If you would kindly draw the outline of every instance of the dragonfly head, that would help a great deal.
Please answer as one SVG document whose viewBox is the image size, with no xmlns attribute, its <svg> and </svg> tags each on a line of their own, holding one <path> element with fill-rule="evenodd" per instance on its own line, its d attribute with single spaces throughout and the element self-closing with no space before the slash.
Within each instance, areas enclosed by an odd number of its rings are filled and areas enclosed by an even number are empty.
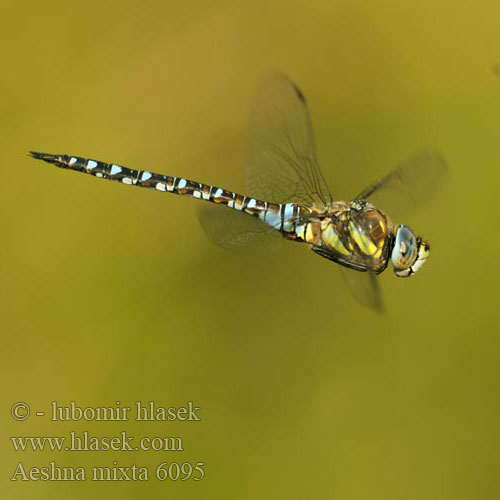
<svg viewBox="0 0 500 500">
<path fill-rule="evenodd" d="M 407 277 L 417 272 L 423 265 L 429 255 L 429 245 L 419 237 L 416 237 L 412 230 L 407 225 L 399 225 L 395 234 L 395 241 L 391 256 L 391 260 L 396 276 L 401 277 Z"/>
</svg>

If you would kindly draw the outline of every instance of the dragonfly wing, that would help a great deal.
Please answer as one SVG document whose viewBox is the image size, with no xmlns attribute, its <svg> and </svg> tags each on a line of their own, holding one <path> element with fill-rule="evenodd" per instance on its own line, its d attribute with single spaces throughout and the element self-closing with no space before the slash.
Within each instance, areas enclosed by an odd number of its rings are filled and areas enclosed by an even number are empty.
<svg viewBox="0 0 500 500">
<path fill-rule="evenodd" d="M 274 73 L 263 80 L 256 95 L 251 118 L 250 129 L 249 154 L 245 169 L 248 194 L 260 200 L 277 203 L 294 202 L 311 206 L 323 207 L 332 201 L 332 196 L 316 161 L 312 128 L 305 98 L 302 92 L 292 81 L 282 74 Z M 261 222 L 240 213 L 218 207 L 209 207 L 200 212 L 199 220 L 209 239 L 217 245 L 230 249 L 240 249 L 246 247 L 276 247 L 283 241 L 279 233 Z"/>
<path fill-rule="evenodd" d="M 257 219 L 223 207 L 206 207 L 198 211 L 198 217 L 201 225 L 208 239 L 216 245 L 229 250 L 258 249 L 275 249 L 280 247 L 284 240 L 279 232 Z"/>
<path fill-rule="evenodd" d="M 379 313 L 383 313 L 384 309 L 382 296 L 379 285 L 377 276 L 373 273 L 369 272 L 360 272 L 342 266 L 341 271 L 344 282 L 357 302 L 363 306 L 374 310 Z"/>
<path fill-rule="evenodd" d="M 263 80 L 257 92 L 251 116 L 250 131 L 250 147 L 246 170 L 247 186 L 251 195 L 257 198 L 277 203 L 294 202 L 310 206 L 315 205 L 321 207 L 329 204 L 333 199 L 316 159 L 313 133 L 306 100 L 298 86 L 282 74 L 274 73 Z"/>
<path fill-rule="evenodd" d="M 442 188 L 447 177 L 447 164 L 441 155 L 437 151 L 427 150 L 416 154 L 379 180 L 371 184 L 356 196 L 356 200 L 362 199 L 368 200 L 394 217 L 403 217 L 417 206 L 429 200 Z"/>
</svg>

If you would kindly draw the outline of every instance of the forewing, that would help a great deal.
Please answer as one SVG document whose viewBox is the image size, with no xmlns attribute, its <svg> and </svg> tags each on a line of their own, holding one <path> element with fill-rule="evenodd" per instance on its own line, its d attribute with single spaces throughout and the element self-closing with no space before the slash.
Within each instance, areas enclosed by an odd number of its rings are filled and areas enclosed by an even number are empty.
<svg viewBox="0 0 500 500">
<path fill-rule="evenodd" d="M 251 116 L 249 157 L 246 166 L 246 177 L 249 193 L 256 198 L 277 203 L 294 202 L 307 205 L 325 206 L 332 201 L 332 197 L 316 159 L 312 128 L 306 101 L 303 93 L 292 81 L 282 74 L 275 73 L 266 77 L 257 92 Z"/>
<path fill-rule="evenodd" d="M 344 282 L 357 302 L 363 306 L 374 310 L 379 313 L 383 313 L 384 309 L 382 296 L 379 285 L 377 276 L 373 273 L 369 272 L 360 272 L 341 266 L 341 271 Z"/>
<path fill-rule="evenodd" d="M 367 200 L 386 212 L 392 217 L 403 217 L 417 206 L 423 204 L 433 197 L 443 186 L 447 177 L 447 164 L 441 155 L 437 151 L 427 150 L 416 154 L 396 168 L 383 178 L 371 184 L 356 196 L 356 200 L 362 199 Z"/>
</svg>

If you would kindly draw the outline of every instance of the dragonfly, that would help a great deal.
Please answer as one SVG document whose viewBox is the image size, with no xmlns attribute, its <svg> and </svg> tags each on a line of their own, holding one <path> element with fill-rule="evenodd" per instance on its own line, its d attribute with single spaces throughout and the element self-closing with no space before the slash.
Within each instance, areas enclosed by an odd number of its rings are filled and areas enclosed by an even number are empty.
<svg viewBox="0 0 500 500">
<path fill-rule="evenodd" d="M 264 80 L 257 92 L 251 119 L 249 155 L 245 167 L 248 196 L 216 186 L 145 170 L 136 170 L 119 165 L 67 154 L 52 154 L 30 151 L 32 157 L 65 169 L 86 173 L 100 178 L 202 200 L 225 208 L 223 214 L 219 209 L 201 213 L 200 220 L 207 237 L 217 245 L 231 249 L 278 239 L 289 240 L 307 245 L 319 256 L 339 264 L 344 271 L 344 280 L 359 303 L 379 311 L 383 310 L 380 288 L 376 277 L 386 269 L 390 262 L 396 277 L 410 277 L 420 270 L 428 258 L 430 250 L 429 244 L 404 223 L 394 224 L 379 203 L 394 204 L 403 210 L 413 207 L 438 191 L 447 169 L 445 161 L 434 149 L 420 152 L 365 188 L 349 201 L 335 200 L 317 161 L 312 126 L 306 99 L 299 87 L 284 74 L 274 74 Z"/>
</svg>

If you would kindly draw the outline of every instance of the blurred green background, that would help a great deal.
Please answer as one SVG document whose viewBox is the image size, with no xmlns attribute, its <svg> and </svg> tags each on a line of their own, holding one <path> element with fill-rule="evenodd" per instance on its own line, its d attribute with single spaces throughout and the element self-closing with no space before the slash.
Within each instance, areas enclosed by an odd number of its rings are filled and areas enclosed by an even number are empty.
<svg viewBox="0 0 500 500">
<path fill-rule="evenodd" d="M 1 464 L 0 495 L 10 499 L 114 498 L 299 499 L 308 498 L 347 500 L 488 499 L 499 498 L 499 421 L 498 218 L 496 206 L 500 176 L 500 58 L 499 3 L 490 1 L 435 1 L 137 2 L 3 2 L 0 6 L 0 192 Z M 59 170 L 27 158 L 27 150 L 74 154 L 189 178 L 244 192 L 243 168 L 251 97 L 260 77 L 271 67 L 285 72 L 301 86 L 309 100 L 320 162 L 336 197 L 346 198 L 426 144 L 438 148 L 450 163 L 450 183 L 435 200 L 406 221 L 429 239 L 433 250 L 427 266 L 411 280 L 397 280 L 389 270 L 381 279 L 388 312 L 381 316 L 359 307 L 346 291 L 335 265 L 290 242 L 278 255 L 231 254 L 210 245 L 199 226 L 196 201 L 162 195 Z M 163 461 L 206 462 L 206 477 L 200 482 L 158 482 L 75 483 L 9 481 L 19 460 L 27 466 L 45 466 L 53 459 L 59 466 L 126 465 L 154 466 Z M 162 406 L 179 406 L 193 400 L 201 409 L 202 422 L 57 423 L 38 416 L 16 423 L 9 414 L 12 403 L 25 400 L 34 410 L 47 410 L 53 400 L 65 405 L 74 400 L 82 407 L 155 401 Z M 134 436 L 183 436 L 185 453 L 140 452 L 13 452 L 9 436 L 59 436 L 71 430 L 105 436 L 125 431 Z"/>
</svg>

